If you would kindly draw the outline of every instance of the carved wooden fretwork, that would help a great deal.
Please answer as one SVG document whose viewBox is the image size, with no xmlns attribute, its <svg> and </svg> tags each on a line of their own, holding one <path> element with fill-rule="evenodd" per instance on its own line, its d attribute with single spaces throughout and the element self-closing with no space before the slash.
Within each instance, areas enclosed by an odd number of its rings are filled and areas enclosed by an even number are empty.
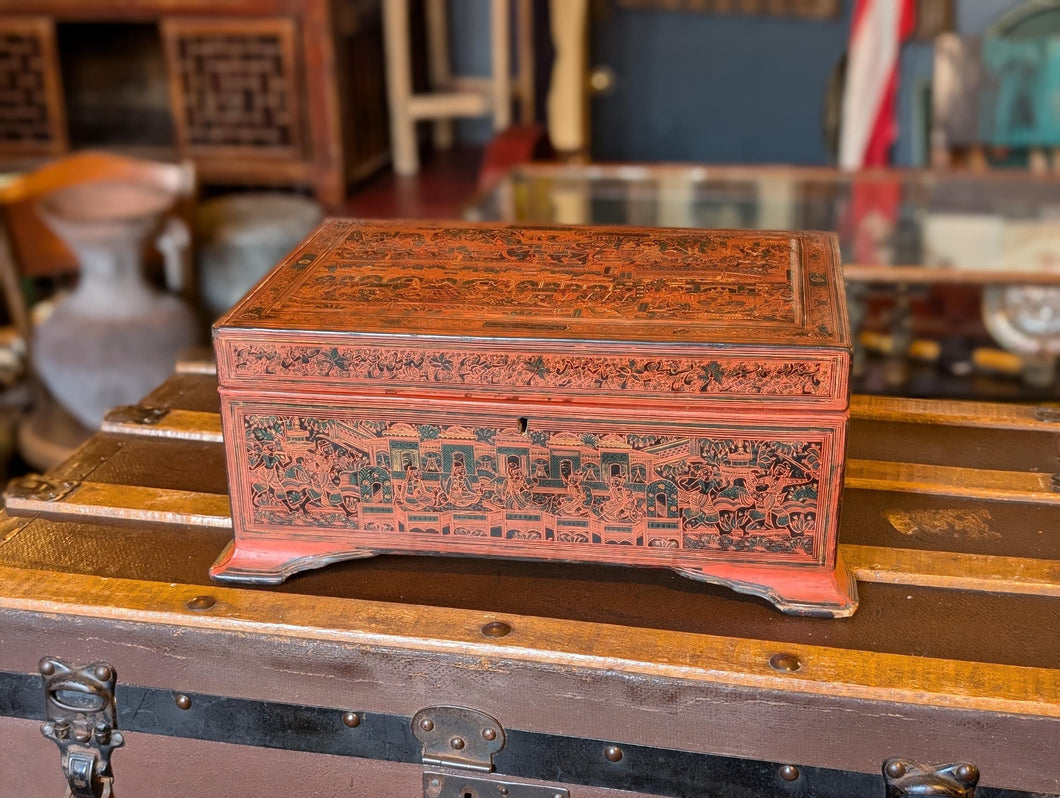
<svg viewBox="0 0 1060 798">
<path fill-rule="evenodd" d="M 176 121 L 184 145 L 197 151 L 245 149 L 252 148 L 267 151 L 294 152 L 300 147 L 299 118 L 296 106 L 298 90 L 294 73 L 294 30 L 287 20 L 267 20 L 233 29 L 227 21 L 186 23 L 171 21 L 165 25 Z"/>
<path fill-rule="evenodd" d="M 62 113 L 57 80 L 58 70 L 55 60 L 54 27 L 46 20 L 15 20 L 0 20 L 0 151 L 47 154 L 61 152 L 66 146 L 65 125 Z"/>
</svg>

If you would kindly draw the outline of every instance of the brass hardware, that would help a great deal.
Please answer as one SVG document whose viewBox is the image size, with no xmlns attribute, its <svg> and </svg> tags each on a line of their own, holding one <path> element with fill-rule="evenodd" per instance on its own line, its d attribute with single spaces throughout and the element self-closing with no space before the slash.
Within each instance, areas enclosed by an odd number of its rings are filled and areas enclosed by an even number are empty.
<svg viewBox="0 0 1060 798">
<path fill-rule="evenodd" d="M 564 788 L 517 783 L 503 782 L 484 778 L 452 775 L 427 771 L 423 776 L 424 798 L 569 798 L 569 791 Z"/>
<path fill-rule="evenodd" d="M 80 485 L 80 481 L 58 481 L 50 479 L 38 474 L 31 473 L 14 479 L 9 482 L 4 493 L 4 499 L 10 499 L 55 502 L 64 498 Z"/>
<path fill-rule="evenodd" d="M 114 694 L 116 675 L 114 668 L 106 663 L 95 663 L 82 668 L 71 667 L 52 657 L 45 657 L 38 663 L 44 686 L 46 720 L 41 727 L 42 734 L 59 746 L 63 772 L 68 784 L 68 798 L 110 798 L 113 794 L 113 777 L 110 760 L 111 751 L 124 744 L 123 736 L 117 729 L 117 713 Z"/>
<path fill-rule="evenodd" d="M 481 629 L 481 632 L 484 636 L 497 638 L 506 636 L 511 633 L 512 627 L 507 623 L 500 621 L 494 621 L 484 625 Z"/>
<path fill-rule="evenodd" d="M 589 83 L 590 93 L 595 96 L 610 93 L 614 88 L 616 80 L 614 71 L 609 66 L 598 66 L 592 70 L 589 76 Z"/>
<path fill-rule="evenodd" d="M 799 670 L 802 666 L 802 662 L 795 654 L 787 653 L 779 653 L 773 655 L 769 661 L 769 665 L 773 670 L 781 672 L 794 672 Z"/>
<path fill-rule="evenodd" d="M 140 405 L 129 405 L 115 408 L 106 413 L 105 422 L 144 426 L 152 426 L 157 424 L 168 414 L 169 410 L 164 408 L 149 407 Z"/>
<path fill-rule="evenodd" d="M 193 598 L 187 601 L 185 606 L 192 611 L 204 611 L 213 608 L 216 604 L 216 600 L 211 596 L 201 595 Z"/>
<path fill-rule="evenodd" d="M 882 768 L 885 781 L 887 798 L 905 798 L 909 796 L 940 796 L 944 798 L 974 798 L 979 777 L 979 769 L 969 763 L 956 763 L 937 767 L 893 756 L 885 761 Z"/>
<path fill-rule="evenodd" d="M 621 748 L 615 745 L 611 745 L 604 748 L 604 756 L 609 762 L 616 763 L 622 759 L 624 755 L 624 753 Z"/>
<path fill-rule="evenodd" d="M 448 706 L 421 709 L 412 719 L 412 729 L 415 736 L 423 745 L 423 760 L 425 764 L 442 765 L 490 773 L 493 769 L 492 757 L 505 746 L 506 734 L 497 720 L 483 713 L 468 708 Z"/>
<path fill-rule="evenodd" d="M 790 765 L 784 765 L 779 768 L 779 774 L 782 779 L 789 782 L 797 780 L 800 775 L 800 771 L 796 766 Z"/>
<path fill-rule="evenodd" d="M 192 705 L 192 701 L 190 697 L 184 694 L 177 694 L 174 698 L 177 707 L 182 710 L 189 710 Z"/>
<path fill-rule="evenodd" d="M 359 726 L 361 722 L 361 717 L 359 713 L 353 712 L 345 712 L 342 717 L 343 722 L 347 727 L 354 728 Z"/>
</svg>

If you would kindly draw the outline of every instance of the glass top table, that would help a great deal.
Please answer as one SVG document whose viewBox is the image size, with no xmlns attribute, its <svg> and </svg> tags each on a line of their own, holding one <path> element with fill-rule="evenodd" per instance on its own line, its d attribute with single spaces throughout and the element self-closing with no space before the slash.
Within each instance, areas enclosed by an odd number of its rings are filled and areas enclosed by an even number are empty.
<svg viewBox="0 0 1060 798">
<path fill-rule="evenodd" d="M 909 291 L 980 292 L 974 300 L 981 310 L 972 324 L 1017 359 L 1009 373 L 1026 372 L 1028 361 L 1039 371 L 1035 381 L 1047 397 L 1053 395 L 1056 357 L 1060 356 L 1060 174 L 1036 175 L 1023 171 L 948 171 L 881 170 L 852 173 L 813 167 L 527 163 L 516 166 L 464 208 L 465 220 L 533 224 L 606 224 L 657 227 L 826 230 L 837 233 L 849 291 L 852 323 L 856 331 L 873 304 L 865 298 L 888 292 L 906 304 L 905 322 L 892 313 L 885 336 L 900 353 L 913 343 Z M 934 336 L 944 339 L 952 331 L 939 319 Z M 992 389 L 984 393 L 994 398 L 1017 398 Z"/>
<path fill-rule="evenodd" d="M 1060 175 L 1037 176 L 1018 171 L 946 172 L 884 170 L 851 174 L 828 168 L 749 166 L 639 165 L 579 165 L 532 163 L 516 166 L 489 190 L 477 196 L 465 210 L 466 220 L 561 224 L 607 224 L 664 227 L 827 230 L 838 234 L 847 280 L 877 282 L 1034 283 L 1060 285 Z"/>
</svg>

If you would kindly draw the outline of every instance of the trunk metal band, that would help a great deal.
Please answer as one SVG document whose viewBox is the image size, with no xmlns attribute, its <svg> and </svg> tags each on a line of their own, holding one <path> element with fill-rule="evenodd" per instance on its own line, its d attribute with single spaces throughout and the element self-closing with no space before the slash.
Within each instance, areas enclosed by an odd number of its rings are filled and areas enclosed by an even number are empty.
<svg viewBox="0 0 1060 798">
<path fill-rule="evenodd" d="M 884 796 L 886 783 L 881 775 L 708 755 L 677 750 L 628 745 L 620 742 L 568 737 L 506 729 L 506 745 L 493 756 L 495 775 L 558 783 L 627 790 L 661 796 L 740 794 L 754 798 L 835 798 Z M 423 744 L 413 733 L 412 719 L 408 716 L 250 700 L 119 684 L 117 688 L 118 726 L 123 731 L 313 753 L 409 763 L 423 762 Z M 45 714 L 40 675 L 0 671 L 0 716 L 43 721 Z M 1031 793 L 980 786 L 976 793 L 979 798 L 1033 798 Z M 133 737 L 118 757 L 135 756 L 136 743 Z"/>
</svg>

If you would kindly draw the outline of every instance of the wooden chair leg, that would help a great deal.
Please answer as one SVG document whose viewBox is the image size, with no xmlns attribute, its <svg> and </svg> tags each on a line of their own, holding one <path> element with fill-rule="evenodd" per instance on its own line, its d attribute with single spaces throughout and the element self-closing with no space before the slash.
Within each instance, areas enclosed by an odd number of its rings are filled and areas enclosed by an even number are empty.
<svg viewBox="0 0 1060 798">
<path fill-rule="evenodd" d="M 448 89 L 451 78 L 450 58 L 448 36 L 448 0 L 426 0 L 425 4 L 429 65 L 432 91 L 444 91 Z M 454 142 L 454 131 L 452 119 L 440 118 L 433 122 L 433 140 L 436 148 L 447 149 L 452 147 Z"/>
<path fill-rule="evenodd" d="M 586 149 L 588 127 L 586 90 L 587 60 L 586 47 L 588 0 L 550 0 L 551 39 L 556 50 L 548 96 L 548 120 L 549 136 L 555 150 L 562 155 L 582 154 Z"/>
<path fill-rule="evenodd" d="M 502 131 L 511 125 L 511 61 L 509 37 L 510 33 L 510 16 L 508 0 L 492 0 L 490 12 L 491 40 L 491 71 L 493 116 L 494 130 Z"/>
<path fill-rule="evenodd" d="M 518 0 L 517 11 L 517 50 L 518 68 L 517 72 L 519 105 L 519 117 L 522 124 L 527 125 L 535 122 L 536 110 L 535 85 L 534 22 L 533 0 Z"/>
<path fill-rule="evenodd" d="M 0 223 L 0 290 L 3 294 L 3 300 L 11 322 L 24 341 L 28 355 L 31 339 L 31 323 L 25 298 L 22 292 L 19 275 L 6 226 Z"/>
<path fill-rule="evenodd" d="M 383 0 L 384 37 L 387 73 L 387 86 L 389 107 L 392 157 L 394 171 L 400 175 L 412 175 L 418 173 L 419 163 L 415 130 L 415 122 L 410 112 L 409 101 L 412 95 L 408 0 Z"/>
</svg>

